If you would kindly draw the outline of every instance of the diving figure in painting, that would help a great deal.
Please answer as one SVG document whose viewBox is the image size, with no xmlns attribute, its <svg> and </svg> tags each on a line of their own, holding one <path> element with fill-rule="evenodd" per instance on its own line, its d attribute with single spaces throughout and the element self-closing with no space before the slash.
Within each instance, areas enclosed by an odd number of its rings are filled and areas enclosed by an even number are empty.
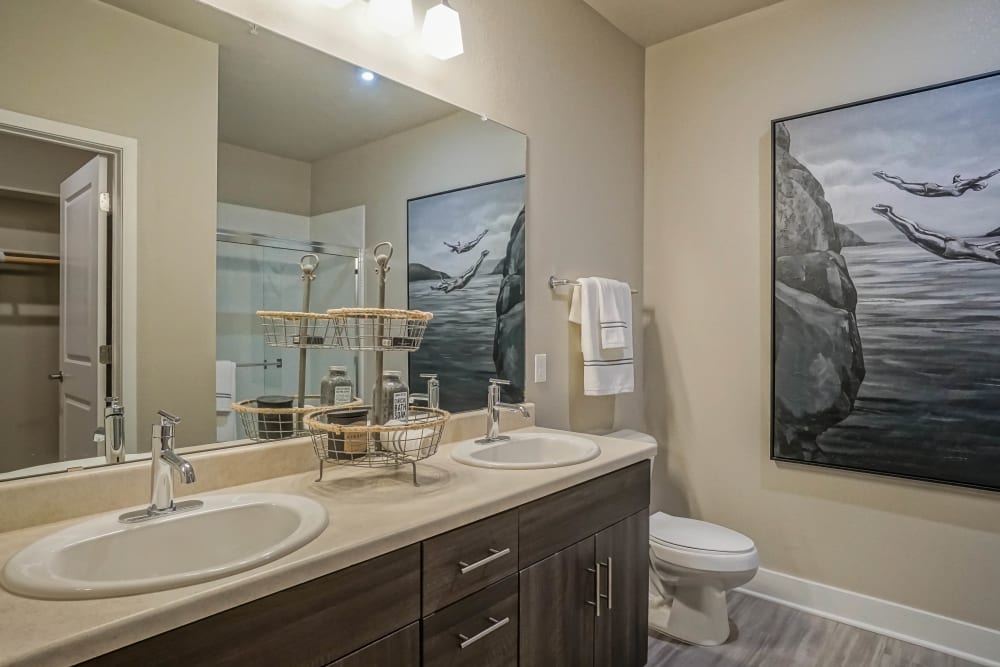
<svg viewBox="0 0 1000 667">
<path fill-rule="evenodd" d="M 488 230 L 484 230 L 472 240 L 466 243 L 458 242 L 454 244 L 443 242 L 453 253 L 461 254 L 471 250 L 478 245 L 481 240 L 487 235 Z"/>
<path fill-rule="evenodd" d="M 927 251 L 944 259 L 953 260 L 972 260 L 1000 264 L 1000 242 L 993 242 L 980 245 L 959 238 L 948 236 L 933 230 L 926 229 L 914 222 L 896 214 L 890 205 L 878 204 L 871 210 L 884 217 L 906 236 L 908 240 Z"/>
<path fill-rule="evenodd" d="M 489 250 L 484 250 L 474 265 L 468 269 L 458 278 L 443 280 L 436 285 L 431 286 L 432 290 L 448 293 L 465 288 L 477 273 L 484 260 L 489 254 Z"/>
<path fill-rule="evenodd" d="M 996 169 L 980 177 L 964 179 L 958 173 L 954 176 L 951 184 L 943 186 L 935 183 L 922 183 L 908 182 L 897 176 L 891 176 L 883 171 L 876 171 L 872 175 L 902 190 L 919 196 L 930 197 L 958 197 L 970 190 L 978 192 L 988 187 L 986 181 L 1000 173 L 1000 169 Z"/>
</svg>

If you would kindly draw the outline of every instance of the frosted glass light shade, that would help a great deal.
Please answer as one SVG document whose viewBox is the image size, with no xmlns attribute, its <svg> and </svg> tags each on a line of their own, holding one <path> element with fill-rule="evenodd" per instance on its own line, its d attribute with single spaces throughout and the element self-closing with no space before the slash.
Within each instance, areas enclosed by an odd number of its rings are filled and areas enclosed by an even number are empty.
<svg viewBox="0 0 1000 667">
<path fill-rule="evenodd" d="M 334 9 L 340 9 L 347 6 L 353 2 L 353 0 L 321 0 L 321 3 Z"/>
<path fill-rule="evenodd" d="M 438 59 L 446 60 L 462 54 L 464 50 L 460 18 L 458 12 L 449 6 L 446 1 L 429 9 L 426 14 L 422 31 L 422 46 L 427 53 Z"/>
<path fill-rule="evenodd" d="M 413 28 L 414 21 L 412 4 L 411 0 L 370 0 L 368 10 L 368 16 L 371 23 L 378 29 L 392 36 L 399 36 Z"/>
</svg>

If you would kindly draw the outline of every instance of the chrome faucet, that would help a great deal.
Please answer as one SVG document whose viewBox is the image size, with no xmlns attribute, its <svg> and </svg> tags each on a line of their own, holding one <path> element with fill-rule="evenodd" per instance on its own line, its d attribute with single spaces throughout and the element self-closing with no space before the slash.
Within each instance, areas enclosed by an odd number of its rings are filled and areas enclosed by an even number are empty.
<svg viewBox="0 0 1000 667">
<path fill-rule="evenodd" d="M 151 503 L 146 509 L 123 514 L 118 518 L 125 523 L 133 523 L 147 520 L 180 511 L 195 509 L 202 506 L 204 502 L 197 500 L 192 500 L 174 503 L 172 470 L 177 470 L 183 484 L 195 483 L 196 479 L 194 468 L 189 462 L 175 453 L 175 430 L 180 418 L 161 410 L 158 414 L 160 418 L 158 424 L 154 424 L 152 428 L 151 469 Z"/>
<path fill-rule="evenodd" d="M 510 381 L 495 378 L 489 380 L 487 415 L 487 432 L 485 437 L 476 441 L 479 444 L 487 444 L 511 439 L 500 434 L 500 416 L 502 411 L 518 412 L 525 418 L 532 416 L 526 406 L 519 404 L 508 404 L 500 401 L 501 386 L 511 385 Z"/>
<path fill-rule="evenodd" d="M 105 399 L 106 406 L 104 415 L 105 425 L 95 430 L 94 435 L 94 442 L 98 445 L 99 455 L 103 455 L 108 463 L 119 463 L 125 461 L 125 444 L 124 407 L 117 397 Z M 110 420 L 110 438 L 107 431 L 108 420 Z"/>
<path fill-rule="evenodd" d="M 427 388 L 426 393 L 411 393 L 409 399 L 411 405 L 421 402 L 425 403 L 429 408 L 438 409 L 440 404 L 440 384 L 437 374 L 420 374 L 420 378 L 427 379 Z"/>
</svg>

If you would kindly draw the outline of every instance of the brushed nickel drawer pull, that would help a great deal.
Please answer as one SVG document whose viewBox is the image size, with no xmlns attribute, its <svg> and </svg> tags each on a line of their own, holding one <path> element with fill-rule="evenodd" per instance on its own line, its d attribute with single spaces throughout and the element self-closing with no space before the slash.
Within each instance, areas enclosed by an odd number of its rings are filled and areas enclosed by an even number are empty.
<svg viewBox="0 0 1000 667">
<path fill-rule="evenodd" d="M 595 600 L 585 602 L 587 604 L 595 607 L 595 613 L 596 617 L 600 617 L 601 613 L 600 600 L 605 597 L 601 594 L 600 571 L 601 564 L 600 562 L 596 563 L 594 568 L 588 568 L 586 572 L 595 574 Z"/>
<path fill-rule="evenodd" d="M 491 625 L 477 634 L 471 637 L 460 633 L 458 637 L 460 640 L 460 649 L 464 649 L 483 638 L 508 624 L 510 621 L 509 616 L 499 620 L 493 617 L 487 617 Z"/>
<path fill-rule="evenodd" d="M 611 556 L 609 556 L 606 565 L 608 573 L 607 586 L 607 607 L 609 611 L 613 609 L 612 596 L 613 566 L 613 561 Z"/>
<path fill-rule="evenodd" d="M 510 547 L 500 550 L 490 548 L 489 551 L 491 555 L 473 563 L 469 564 L 463 561 L 459 561 L 460 571 L 462 575 L 482 567 L 511 553 Z"/>
</svg>

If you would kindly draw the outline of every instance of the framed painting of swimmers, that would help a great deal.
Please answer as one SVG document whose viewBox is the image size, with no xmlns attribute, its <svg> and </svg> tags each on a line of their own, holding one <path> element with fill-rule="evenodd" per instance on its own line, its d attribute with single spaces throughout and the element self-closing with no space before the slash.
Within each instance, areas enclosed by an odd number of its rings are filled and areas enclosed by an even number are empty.
<svg viewBox="0 0 1000 667">
<path fill-rule="evenodd" d="M 523 175 L 410 199 L 407 204 L 409 307 L 434 313 L 420 349 L 409 355 L 410 391 L 423 392 L 423 374 L 436 374 L 440 382 L 441 408 L 451 411 L 475 410 L 486 406 L 488 379 L 496 377 L 510 381 L 503 389 L 504 402 L 524 401 L 525 320 L 524 299 L 525 250 L 525 179 Z"/>
<path fill-rule="evenodd" d="M 1000 491 L 1000 72 L 974 77 L 773 121 L 772 459 L 820 465 Z"/>
</svg>

